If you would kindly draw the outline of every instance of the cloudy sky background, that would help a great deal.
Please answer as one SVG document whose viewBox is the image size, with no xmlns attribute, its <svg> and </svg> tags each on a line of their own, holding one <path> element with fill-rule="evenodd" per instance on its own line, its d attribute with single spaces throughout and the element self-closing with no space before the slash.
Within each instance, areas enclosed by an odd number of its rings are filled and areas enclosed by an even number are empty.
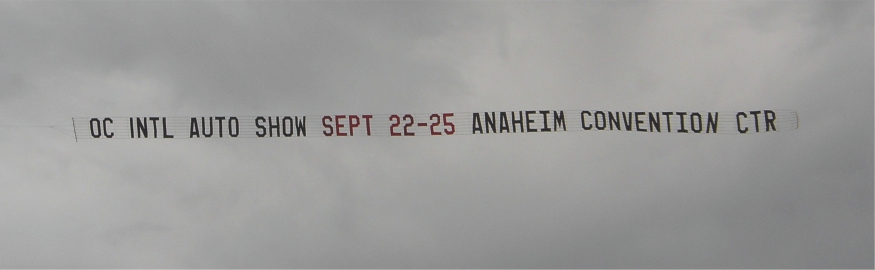
<svg viewBox="0 0 875 270">
<path fill-rule="evenodd" d="M 393 2 L 89 2 L 0 1 L 0 250 L 0 267 L 245 268 L 335 267 L 646 268 L 873 268 L 873 1 L 686 2 L 495 2 L 491 1 Z M 389 137 L 187 140 L 93 140 L 78 142 L 58 130 L 11 126 L 67 124 L 71 117 L 142 116 L 298 115 L 521 110 L 530 109 L 575 109 L 679 111 L 789 109 L 799 112 L 799 130 L 753 135 L 691 135 L 609 132 L 401 138 Z"/>
</svg>

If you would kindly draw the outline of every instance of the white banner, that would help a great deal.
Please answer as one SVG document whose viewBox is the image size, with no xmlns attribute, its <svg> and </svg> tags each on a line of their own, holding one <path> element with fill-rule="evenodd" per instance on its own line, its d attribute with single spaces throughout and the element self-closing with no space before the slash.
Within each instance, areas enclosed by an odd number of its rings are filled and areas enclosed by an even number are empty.
<svg viewBox="0 0 875 270">
<path fill-rule="evenodd" d="M 76 117 L 72 119 L 76 139 L 181 139 L 232 138 L 283 138 L 397 136 L 401 137 L 475 135 L 582 131 L 586 132 L 613 131 L 678 134 L 744 134 L 763 133 L 792 130 L 799 126 L 796 111 L 788 110 L 722 111 L 714 112 L 567 110 L 526 110 L 520 111 L 460 112 L 438 113 L 388 114 L 298 115 L 222 116 L 172 117 L 145 116 L 137 117 Z"/>
</svg>

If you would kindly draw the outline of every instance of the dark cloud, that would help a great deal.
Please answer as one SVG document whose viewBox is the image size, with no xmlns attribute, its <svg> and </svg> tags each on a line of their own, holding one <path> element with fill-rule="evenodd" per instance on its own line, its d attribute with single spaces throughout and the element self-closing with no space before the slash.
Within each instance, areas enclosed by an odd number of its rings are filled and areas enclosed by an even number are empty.
<svg viewBox="0 0 875 270">
<path fill-rule="evenodd" d="M 527 3 L 445 2 L 3 2 L 0 12 L 0 125 L 53 123 L 75 116 L 212 115 L 378 113 L 528 109 L 695 110 L 795 109 L 800 115 L 800 129 L 776 134 L 702 136 L 613 132 L 423 138 L 336 138 L 75 142 L 61 132 L 4 128 L 0 133 L 4 151 L 0 158 L 0 227 L 6 236 L 0 248 L 0 267 L 127 268 L 702 268 L 871 268 L 873 264 L 873 17 L 871 1 L 836 2 L 703 2 L 549 2 Z"/>
</svg>

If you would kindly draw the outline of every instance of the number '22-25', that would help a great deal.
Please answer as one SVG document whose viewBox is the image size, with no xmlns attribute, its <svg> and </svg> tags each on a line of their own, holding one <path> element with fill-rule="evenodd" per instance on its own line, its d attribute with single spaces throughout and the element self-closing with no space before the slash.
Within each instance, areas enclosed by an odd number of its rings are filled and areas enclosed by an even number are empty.
<svg viewBox="0 0 875 270">
<path fill-rule="evenodd" d="M 439 115 L 439 114 L 430 114 L 429 119 L 430 123 L 424 122 L 420 123 L 416 123 L 413 116 L 410 114 L 406 114 L 402 117 L 393 114 L 389 116 L 389 121 L 393 122 L 390 127 L 390 136 L 415 136 L 415 133 L 408 129 L 414 125 L 421 126 L 429 126 L 430 135 L 451 135 L 455 133 L 455 125 L 447 118 L 455 115 L 452 113 L 444 113 Z M 397 132 L 396 129 L 403 123 L 402 132 Z M 436 127 L 442 124 L 444 128 L 441 130 L 436 130 Z"/>
</svg>

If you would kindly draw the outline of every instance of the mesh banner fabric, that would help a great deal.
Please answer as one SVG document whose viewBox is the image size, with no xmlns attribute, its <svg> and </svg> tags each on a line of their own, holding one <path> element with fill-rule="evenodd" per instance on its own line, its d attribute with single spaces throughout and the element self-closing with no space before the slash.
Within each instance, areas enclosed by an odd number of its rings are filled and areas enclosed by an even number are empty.
<svg viewBox="0 0 875 270">
<path fill-rule="evenodd" d="M 128 117 L 74 117 L 72 121 L 76 139 L 202 139 L 225 138 L 295 138 L 318 137 L 396 137 L 478 135 L 561 132 L 594 132 L 613 131 L 676 134 L 753 134 L 792 130 L 798 128 L 798 117 L 794 110 L 714 111 L 687 112 L 667 111 L 542 110 L 461 112 L 397 114 L 284 115 L 167 117 L 148 116 Z"/>
</svg>

